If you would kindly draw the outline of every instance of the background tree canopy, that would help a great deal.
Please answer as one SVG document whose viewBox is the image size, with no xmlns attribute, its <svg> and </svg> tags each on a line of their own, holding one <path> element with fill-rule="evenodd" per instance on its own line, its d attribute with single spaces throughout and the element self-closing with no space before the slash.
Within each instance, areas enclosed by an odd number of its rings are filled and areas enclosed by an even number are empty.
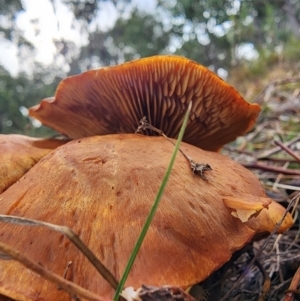
<svg viewBox="0 0 300 301">
<path fill-rule="evenodd" d="M 24 36 L 24 32 L 16 22 L 19 14 L 27 8 L 21 0 L 5 0 L 0 6 L 0 35 L 1 43 L 9 41 L 17 46 L 19 63 L 21 67 L 18 75 L 14 77 L 0 64 L 0 133 L 22 133 L 32 135 L 50 135 L 51 131 L 38 125 L 27 117 L 27 108 L 37 103 L 43 98 L 53 95 L 57 85 L 62 78 L 93 68 L 121 63 L 132 59 L 159 54 L 178 54 L 194 60 L 204 65 L 233 82 L 235 75 L 238 79 L 260 77 L 266 69 L 279 64 L 288 64 L 294 68 L 299 68 L 300 50 L 300 2 L 296 0 L 276 0 L 272 1 L 254 0 L 157 0 L 154 10 L 148 11 L 139 9 L 135 2 L 130 0 L 92 0 L 88 1 L 76 0 L 49 0 L 56 15 L 58 2 L 72 12 L 73 24 L 87 40 L 79 47 L 70 39 L 62 38 L 54 40 L 55 52 L 53 62 L 47 65 L 39 63 L 33 59 L 36 49 L 32 42 Z M 105 30 L 99 28 L 97 21 L 99 14 L 108 4 L 113 9 L 117 17 L 113 25 Z M 39 35 L 39 20 L 32 20 L 37 35 Z M 30 65 L 30 72 L 22 69 L 22 62 Z M 246 93 L 241 85 L 241 93 Z"/>
</svg>

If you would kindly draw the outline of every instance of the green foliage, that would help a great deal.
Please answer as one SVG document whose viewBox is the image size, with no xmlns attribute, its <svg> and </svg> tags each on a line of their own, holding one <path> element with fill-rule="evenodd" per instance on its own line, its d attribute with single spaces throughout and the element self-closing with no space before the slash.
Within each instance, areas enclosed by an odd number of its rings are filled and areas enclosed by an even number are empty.
<svg viewBox="0 0 300 301">
<path fill-rule="evenodd" d="M 243 0 L 239 1 L 225 0 L 158 0 L 156 10 L 151 13 L 142 12 L 136 8 L 131 0 L 93 0 L 89 1 L 75 0 L 62 0 L 73 15 L 74 23 L 88 38 L 88 43 L 79 49 L 73 41 L 61 38 L 54 41 L 56 49 L 55 59 L 63 57 L 69 68 L 68 75 L 76 74 L 89 69 L 104 66 L 113 65 L 136 58 L 168 53 L 181 55 L 194 60 L 216 71 L 222 68 L 230 72 L 233 67 L 242 66 L 242 73 L 249 79 L 264 75 L 270 67 L 282 61 L 282 57 L 286 57 L 291 64 L 297 65 L 299 60 L 300 34 L 300 2 L 295 0 L 278 0 L 271 2 L 260 0 Z M 25 73 L 13 78 L 1 68 L 0 82 L 0 129 L 1 133 L 14 132 L 35 133 L 39 129 L 33 128 L 29 119 L 20 113 L 20 107 L 29 107 L 37 103 L 42 99 L 53 95 L 60 76 L 65 76 L 55 63 L 45 70 L 34 63 L 34 76 L 30 79 Z M 17 16 L 23 9 L 21 0 L 10 0 L 0 5 L 0 37 L 10 40 L 19 48 L 19 56 L 20 62 L 35 51 L 34 47 L 25 37 L 21 29 L 17 27 L 15 20 Z M 110 2 L 117 12 L 118 18 L 113 27 L 104 31 L 95 26 L 100 10 Z M 248 62 L 239 52 L 242 46 L 252 44 L 259 55 L 258 60 Z M 55 11 L 55 1 L 50 0 Z"/>
<path fill-rule="evenodd" d="M 298 63 L 298 68 L 300 67 L 299 62 L 300 64 L 300 39 L 297 39 L 293 37 L 291 37 L 287 42 L 283 50 L 283 55 L 285 59 L 293 63 Z"/>
<path fill-rule="evenodd" d="M 108 32 L 108 34 L 113 40 L 114 45 L 123 53 L 125 61 L 127 61 L 142 56 L 144 57 L 156 55 L 164 51 L 168 45 L 170 40 L 168 31 L 164 30 L 164 26 L 162 22 L 155 19 L 155 16 L 142 13 L 135 9 L 131 14 L 130 18 L 126 19 L 122 18 L 117 21 L 113 29 Z"/>
<path fill-rule="evenodd" d="M 0 4 L 0 42 L 2 38 L 13 42 L 19 47 L 24 46 L 28 48 L 33 51 L 32 45 L 23 35 L 21 29 L 17 27 L 16 22 L 16 18 L 20 12 L 24 11 L 21 0 L 10 0 Z"/>
<path fill-rule="evenodd" d="M 5 1 L 1 3 L 0 8 L 0 14 L 3 15 L 10 16 L 8 17 L 14 18 L 16 14 L 17 13 L 23 10 L 22 1 L 20 0 L 11 0 L 9 1 Z"/>
<path fill-rule="evenodd" d="M 89 24 L 94 20 L 97 15 L 97 13 L 101 8 L 101 4 L 105 2 L 109 2 L 113 3 L 113 5 L 121 11 L 123 10 L 126 5 L 130 4 L 131 0 L 93 0 L 86 1 L 80 0 L 62 0 L 64 4 L 66 4 L 70 9 L 73 13 L 76 20 L 80 20 L 85 22 Z"/>
<path fill-rule="evenodd" d="M 20 112 L 26 112 L 26 109 L 40 102 L 41 99 L 53 95 L 59 79 L 56 79 L 49 84 L 45 83 L 46 76 L 43 74 L 36 73 L 32 79 L 26 74 L 20 74 L 17 78 L 12 77 L 3 67 L 0 67 L 0 133 L 9 134 L 7 133 L 24 134 L 38 136 L 49 136 L 54 134 L 53 130 L 43 127 L 34 127 L 29 117 L 25 116 Z"/>
<path fill-rule="evenodd" d="M 23 10 L 22 2 L 19 0 L 11 0 L 9 1 L 3 1 L 0 5 L 0 15 L 2 18 L 2 22 L 0 22 L 0 33 L 2 33 L 6 39 L 11 40 L 12 40 L 14 31 L 15 31 L 15 21 L 17 14 Z"/>
</svg>

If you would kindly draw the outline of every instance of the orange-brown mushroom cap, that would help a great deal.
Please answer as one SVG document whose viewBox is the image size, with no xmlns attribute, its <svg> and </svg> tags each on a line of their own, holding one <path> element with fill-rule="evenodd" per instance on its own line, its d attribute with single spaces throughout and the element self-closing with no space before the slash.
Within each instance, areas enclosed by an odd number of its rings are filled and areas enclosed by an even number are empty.
<svg viewBox="0 0 300 301">
<path fill-rule="evenodd" d="M 0 195 L 0 213 L 21 216 L 50 222 L 71 227 L 115 276 L 119 280 L 135 243 L 151 207 L 170 160 L 174 146 L 162 137 L 152 137 L 130 134 L 121 134 L 85 138 L 73 141 L 59 148 L 44 158 L 27 173 L 28 174 Z M 206 174 L 207 180 L 202 179 L 191 172 L 188 162 L 182 154 L 178 154 L 170 178 L 155 216 L 129 276 L 126 286 L 140 287 L 144 283 L 158 286 L 167 284 L 186 287 L 207 278 L 212 272 L 229 260 L 233 252 L 243 247 L 255 234 L 270 232 L 284 213 L 284 208 L 270 200 L 266 202 L 266 196 L 257 178 L 249 171 L 230 159 L 219 154 L 205 151 L 193 146 L 183 143 L 181 149 L 195 160 L 210 164 L 213 170 Z M 2 223 L 0 229 L 0 240 L 14 247 L 25 255 L 62 276 L 69 260 L 73 262 L 66 278 L 102 296 L 112 298 L 113 290 L 101 277 L 82 254 L 63 236 L 47 229 L 24 227 Z M 14 261 L 0 261 L 0 293 L 13 298 L 23 296 L 20 300 L 36 300 L 38 295 L 40 299 L 51 300 L 68 300 L 67 294 Z M 227 207 L 223 199 L 235 198 L 251 204 L 252 200 L 253 195 L 253 207 L 257 208 L 256 200 L 263 198 L 266 208 L 245 223 L 231 214 L 231 208 Z M 286 231 L 292 224 L 292 219 L 289 214 L 278 231 Z"/>
<path fill-rule="evenodd" d="M 44 139 L 36 138 L 20 135 L 0 135 L 0 161 L 1 159 L 0 168 L 0 193 L 6 189 L 20 178 L 33 166 L 43 157 L 51 151 L 66 142 L 61 140 L 53 139 Z"/>
<path fill-rule="evenodd" d="M 88 71 L 65 79 L 58 86 L 55 97 L 44 99 L 40 104 L 33 107 L 29 110 L 30 116 L 36 118 L 46 125 L 74 139 L 88 136 L 117 133 L 134 133 L 139 125 L 140 119 L 145 115 L 150 123 L 161 130 L 169 137 L 176 138 L 188 105 L 193 100 L 193 105 L 184 140 L 186 142 L 206 150 L 216 151 L 224 145 L 251 129 L 260 111 L 260 107 L 256 104 L 250 104 L 245 101 L 234 88 L 226 83 L 208 69 L 193 61 L 182 57 L 170 56 L 155 56 L 148 58 L 140 59 L 117 66 Z"/>
<path fill-rule="evenodd" d="M 50 222 L 71 227 L 116 277 L 120 279 L 137 238 L 152 205 L 169 162 L 174 146 L 162 137 L 152 137 L 130 134 L 120 134 L 85 138 L 70 142 L 47 155 L 20 180 L 0 195 L 0 213 L 21 216 Z M 260 183 L 252 173 L 230 159 L 219 154 L 205 151 L 193 146 L 183 143 L 181 149 L 195 160 L 210 164 L 213 170 L 206 173 L 207 181 L 193 174 L 188 163 L 182 154 L 178 154 L 168 183 L 159 207 L 125 286 L 139 287 L 144 283 L 158 286 L 167 284 L 185 287 L 198 282 L 206 278 L 230 258 L 233 252 L 243 247 L 256 234 L 270 232 L 284 213 L 284 208 L 266 197 Z M 101 277 L 82 254 L 62 235 L 43 228 L 33 228 L 1 223 L 0 232 L 0 240 L 14 247 L 25 255 L 58 274 L 63 275 L 68 262 L 73 262 L 67 275 L 68 279 L 104 297 L 112 298 L 113 290 Z M 0 260 L 0 294 L 23 301 L 40 299 L 51 300 L 68 300 L 68 295 L 62 291 L 58 291 L 56 286 L 31 272 L 16 262 Z M 262 211 L 245 223 L 231 214 L 232 207 L 244 206 L 248 201 L 247 209 L 252 207 Z M 292 218 L 289 214 L 278 231 L 286 231 L 292 224 Z M 260 198 L 264 206 L 263 210 L 258 205 Z"/>
</svg>

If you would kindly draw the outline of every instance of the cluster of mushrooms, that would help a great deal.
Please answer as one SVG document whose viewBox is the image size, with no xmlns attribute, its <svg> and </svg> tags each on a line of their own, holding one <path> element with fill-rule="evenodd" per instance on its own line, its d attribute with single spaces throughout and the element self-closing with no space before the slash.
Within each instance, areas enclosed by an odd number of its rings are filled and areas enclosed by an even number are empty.
<svg viewBox="0 0 300 301">
<path fill-rule="evenodd" d="M 68 137 L 68 140 L 40 139 L 17 135 L 0 135 L 0 214 L 23 217 L 70 227 L 93 252 L 114 276 L 119 281 L 154 200 L 170 160 L 174 147 L 170 142 L 177 138 L 188 104 L 193 103 L 184 137 L 166 188 L 156 214 L 136 259 L 125 286 L 139 288 L 143 284 L 159 286 L 167 284 L 185 288 L 202 281 L 229 260 L 234 252 L 240 249 L 248 243 L 271 232 L 285 213 L 285 208 L 267 197 L 257 178 L 249 171 L 229 158 L 218 153 L 222 146 L 251 129 L 260 111 L 258 104 L 248 104 L 235 90 L 206 68 L 189 59 L 173 56 L 156 56 L 130 62 L 117 66 L 88 71 L 65 79 L 59 84 L 55 96 L 43 100 L 29 111 L 31 116 Z M 63 235 L 43 227 L 28 227 L 0 222 L 0 242 L 5 243 L 36 263 L 102 297 L 112 299 L 115 291 L 98 273 L 83 254 Z M 19 300 L 23 301 L 44 300 L 71 300 L 72 296 L 51 282 L 14 260 L 7 260 L 0 256 L 0 300 Z M 187 157 L 211 167 L 202 178 L 191 170 Z M 149 124 L 162 132 L 163 136 L 149 128 L 141 133 L 135 133 L 144 115 Z M 288 213 L 277 232 L 282 233 L 291 227 L 294 221 Z M 69 261 L 73 264 L 65 271 Z"/>
</svg>

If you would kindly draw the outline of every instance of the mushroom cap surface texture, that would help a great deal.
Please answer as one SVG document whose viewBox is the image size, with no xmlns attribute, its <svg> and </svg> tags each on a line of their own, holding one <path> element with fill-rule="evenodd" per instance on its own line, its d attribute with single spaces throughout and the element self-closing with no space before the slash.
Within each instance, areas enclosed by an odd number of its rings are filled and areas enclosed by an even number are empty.
<svg viewBox="0 0 300 301">
<path fill-rule="evenodd" d="M 0 135 L 0 158 L 1 162 L 0 169 L 0 193 L 2 192 L 18 180 L 32 167 L 43 157 L 51 151 L 61 145 L 67 142 L 65 141 L 53 139 L 47 139 L 35 138 L 22 135 L 16 135 L 12 134 L 10 135 Z"/>
<path fill-rule="evenodd" d="M 260 105 L 247 103 L 235 89 L 226 83 L 211 71 L 194 61 L 182 57 L 172 56 L 155 56 L 125 63 L 121 65 L 92 70 L 64 79 L 58 86 L 55 97 L 45 99 L 39 104 L 29 109 L 29 114 L 44 124 L 73 139 L 96 135 L 120 133 L 134 133 L 139 125 L 139 121 L 145 116 L 151 125 L 163 131 L 168 137 L 177 138 L 188 104 L 193 100 L 193 105 L 183 141 L 206 150 L 217 151 L 224 145 L 251 129 L 260 111 Z M 155 134 L 149 130 L 147 134 Z"/>
<path fill-rule="evenodd" d="M 174 146 L 163 137 L 153 137 L 131 134 L 117 134 L 84 138 L 70 142 L 47 155 L 16 183 L 0 195 L 0 213 L 21 216 L 67 226 L 73 229 L 119 281 L 128 259 L 152 205 L 171 158 Z M 213 170 L 206 173 L 207 181 L 193 174 L 187 161 L 182 154 L 178 153 L 170 178 L 156 213 L 125 285 L 139 288 L 143 284 L 160 285 L 174 285 L 184 287 L 200 282 L 230 259 L 231 255 L 250 241 L 257 234 L 270 232 L 285 212 L 283 207 L 267 198 L 258 180 L 250 171 L 223 155 L 202 150 L 182 142 L 181 149 L 195 160 L 210 164 Z M 114 291 L 101 277 L 82 254 L 63 235 L 44 228 L 30 227 L 1 223 L 0 232 L 0 240 L 59 275 L 63 275 L 69 260 L 73 262 L 66 278 L 103 297 L 112 298 Z M 19 300 L 71 300 L 66 293 L 53 284 L 13 261 L 0 261 L 0 293 Z M 243 209 L 246 202 L 255 206 L 258 199 L 268 200 L 269 209 L 264 209 L 244 223 L 230 213 L 232 208 L 226 207 L 223 197 L 235 208 L 240 197 Z M 292 224 L 292 219 L 289 214 L 279 229 L 280 232 L 287 230 Z M 233 202 L 229 201 L 230 197 L 234 198 Z"/>
</svg>

